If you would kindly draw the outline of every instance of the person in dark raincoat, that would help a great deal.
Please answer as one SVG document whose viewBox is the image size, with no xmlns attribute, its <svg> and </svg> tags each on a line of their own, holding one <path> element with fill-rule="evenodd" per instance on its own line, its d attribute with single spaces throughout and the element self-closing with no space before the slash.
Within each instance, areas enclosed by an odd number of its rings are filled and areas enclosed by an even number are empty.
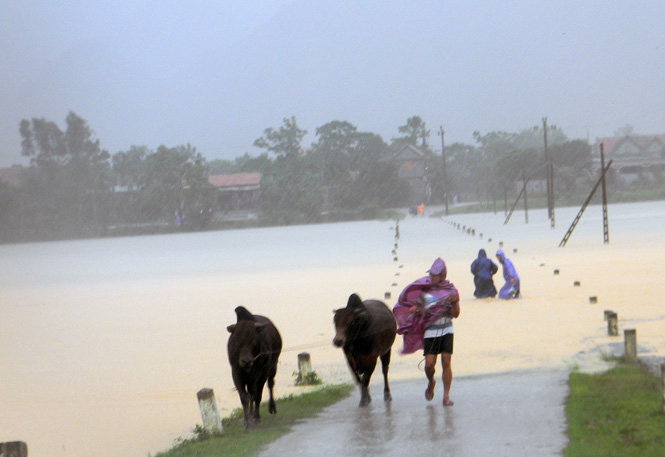
<svg viewBox="0 0 665 457">
<path fill-rule="evenodd" d="M 503 275 L 505 283 L 501 289 L 500 289 L 498 298 L 503 299 L 508 299 L 521 298 L 520 287 L 520 279 L 511 261 L 507 258 L 502 250 L 497 250 L 496 256 L 503 267 Z"/>
<path fill-rule="evenodd" d="M 473 295 L 477 298 L 482 298 L 495 297 L 497 294 L 493 279 L 493 275 L 498 271 L 498 267 L 492 260 L 487 258 L 486 250 L 480 248 L 477 259 L 472 262 L 470 269 L 474 277 L 475 290 Z"/>
</svg>

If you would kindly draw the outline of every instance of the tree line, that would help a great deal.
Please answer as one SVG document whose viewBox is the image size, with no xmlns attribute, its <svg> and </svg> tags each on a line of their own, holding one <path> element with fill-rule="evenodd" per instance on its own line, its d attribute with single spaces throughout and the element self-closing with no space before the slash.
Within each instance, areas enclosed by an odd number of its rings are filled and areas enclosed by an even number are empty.
<svg viewBox="0 0 665 457">
<path fill-rule="evenodd" d="M 215 217 L 216 191 L 208 180 L 208 175 L 253 172 L 262 173 L 257 225 L 281 225 L 376 217 L 384 210 L 405 205 L 409 200 L 409 186 L 399 176 L 390 158 L 406 144 L 416 146 L 424 155 L 425 177 L 432 191 L 430 203 L 441 203 L 446 196 L 457 195 L 467 199 L 481 199 L 488 195 L 512 191 L 514 182 L 526 174 L 532 179 L 544 179 L 543 129 L 528 129 L 518 133 L 496 132 L 474 134 L 475 145 L 455 143 L 445 147 L 445 177 L 441 150 L 431 146 L 431 131 L 419 116 L 411 116 L 397 129 L 399 134 L 388 142 L 375 133 L 361 131 L 347 121 L 331 121 L 315 129 L 315 140 L 308 147 L 301 144 L 308 132 L 298 127 L 296 117 L 284 118 L 280 126 L 266 128 L 253 144 L 263 152 L 256 155 L 247 153 L 232 160 L 208 160 L 191 145 L 159 146 L 155 151 L 145 146 L 134 146 L 111 155 L 101 145 L 84 119 L 71 111 L 66 118 L 64 132 L 52 121 L 34 118 L 20 122 L 21 154 L 30 161 L 17 188 L 0 182 L 0 242 L 12 242 L 106 236 L 125 234 L 202 230 L 222 227 Z M 572 190 L 590 174 L 592 153 L 587 141 L 568 139 L 560 129 L 549 133 L 549 153 L 556 170 L 558 186 Z"/>
</svg>

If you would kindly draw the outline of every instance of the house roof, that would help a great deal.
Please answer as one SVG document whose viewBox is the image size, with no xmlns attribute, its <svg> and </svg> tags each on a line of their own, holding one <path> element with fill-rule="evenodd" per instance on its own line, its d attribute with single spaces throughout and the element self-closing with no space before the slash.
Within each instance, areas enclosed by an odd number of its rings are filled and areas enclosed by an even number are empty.
<svg viewBox="0 0 665 457">
<path fill-rule="evenodd" d="M 614 151 L 624 143 L 629 141 L 636 145 L 641 150 L 645 150 L 656 141 L 665 145 L 665 134 L 658 135 L 632 135 L 620 137 L 614 137 L 596 138 L 596 152 L 600 154 L 600 144 L 602 143 L 605 154 L 612 155 Z"/>
<path fill-rule="evenodd" d="M 13 165 L 15 166 L 4 168 L 0 168 L 0 180 L 10 185 L 17 187 L 19 186 L 21 179 L 21 174 L 25 168 L 20 165 Z"/>
<path fill-rule="evenodd" d="M 420 160 L 424 159 L 424 155 L 419 149 L 414 146 L 410 144 L 406 144 L 400 149 L 392 156 L 391 160 L 395 161 L 414 160 Z"/>
<path fill-rule="evenodd" d="M 252 189 L 256 189 L 260 187 L 261 173 L 240 173 L 242 174 L 218 175 L 213 175 L 209 176 L 209 182 L 216 187 L 223 190 L 240 190 L 244 189 L 248 190 Z"/>
</svg>

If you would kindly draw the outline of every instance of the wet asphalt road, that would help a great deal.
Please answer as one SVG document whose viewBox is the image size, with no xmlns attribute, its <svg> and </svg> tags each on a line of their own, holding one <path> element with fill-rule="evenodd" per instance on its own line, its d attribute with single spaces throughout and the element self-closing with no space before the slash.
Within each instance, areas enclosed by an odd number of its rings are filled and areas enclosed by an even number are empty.
<svg viewBox="0 0 665 457">
<path fill-rule="evenodd" d="M 568 390 L 567 384 L 568 372 L 564 370 L 550 371 L 527 371 L 478 376 L 456 377 L 453 381 L 451 396 L 455 406 L 442 407 L 442 384 L 439 376 L 433 402 L 427 402 L 424 397 L 426 378 L 391 383 L 393 402 L 383 402 L 383 385 L 381 375 L 371 381 L 370 390 L 373 400 L 369 407 L 358 408 L 359 390 L 355 390 L 350 397 L 328 408 L 318 417 L 295 426 L 292 432 L 269 445 L 259 456 L 264 457 L 327 456 L 334 457 L 399 457 L 444 456 L 470 457 L 481 456 L 561 456 L 566 445 L 564 403 Z"/>
</svg>

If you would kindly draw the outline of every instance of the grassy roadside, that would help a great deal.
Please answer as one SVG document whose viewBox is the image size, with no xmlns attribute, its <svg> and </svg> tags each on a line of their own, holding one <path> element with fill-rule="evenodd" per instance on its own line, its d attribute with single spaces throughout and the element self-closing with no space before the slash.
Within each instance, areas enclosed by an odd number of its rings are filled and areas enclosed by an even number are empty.
<svg viewBox="0 0 665 457">
<path fill-rule="evenodd" d="M 665 415 L 662 411 L 660 395 L 660 379 L 648 374 L 641 366 L 620 364 L 606 372 L 595 374 L 571 373 L 569 379 L 570 392 L 566 402 L 565 410 L 568 426 L 569 443 L 564 453 L 565 457 L 611 456 L 632 457 L 661 457 L 665 448 Z M 288 433 L 299 421 L 316 416 L 322 409 L 348 396 L 354 387 L 349 384 L 325 386 L 317 390 L 296 396 L 290 396 L 277 400 L 278 415 L 269 415 L 265 406 L 261 408 L 262 422 L 249 432 L 242 426 L 242 412 L 239 408 L 228 418 L 223 419 L 224 433 L 220 436 L 206 436 L 197 425 L 194 438 L 180 441 L 170 450 L 158 453 L 155 457 L 244 457 L 256 456 L 265 445 Z"/>
<path fill-rule="evenodd" d="M 291 427 L 302 420 L 316 416 L 322 409 L 348 396 L 353 388 L 351 384 L 326 385 L 319 389 L 297 396 L 293 395 L 276 400 L 277 415 L 270 415 L 265 404 L 261 406 L 261 423 L 248 432 L 243 426 L 242 409 L 235 410 L 230 417 L 223 419 L 223 434 L 218 436 L 209 436 L 202 432 L 199 425 L 194 431 L 196 435 L 193 439 L 181 440 L 170 450 L 158 453 L 154 457 L 216 457 L 223 456 L 228 457 L 253 456 L 258 454 L 263 446 L 277 439 L 290 431 Z"/>
<path fill-rule="evenodd" d="M 662 456 L 665 449 L 665 415 L 662 410 L 660 394 L 660 379 L 650 375 L 641 366 L 620 364 L 607 372 L 591 375 L 575 372 L 571 373 L 569 380 L 570 391 L 565 408 L 568 425 L 569 444 L 564 453 L 565 457 L 597 456 L 650 457 Z"/>
</svg>

